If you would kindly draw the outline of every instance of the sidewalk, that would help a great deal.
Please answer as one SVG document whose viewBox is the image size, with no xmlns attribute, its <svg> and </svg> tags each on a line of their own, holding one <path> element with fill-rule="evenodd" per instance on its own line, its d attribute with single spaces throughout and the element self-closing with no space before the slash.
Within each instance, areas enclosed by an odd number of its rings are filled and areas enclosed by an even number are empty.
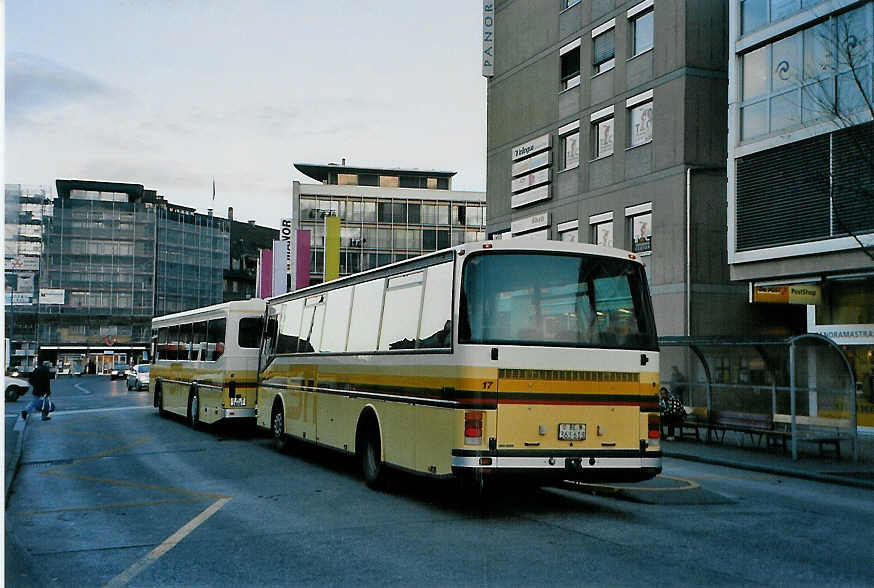
<svg viewBox="0 0 874 588">
<path fill-rule="evenodd" d="M 662 439 L 662 450 L 665 457 L 681 459 L 817 481 L 870 489 L 874 489 L 874 437 L 859 435 L 857 448 L 858 462 L 853 463 L 850 442 L 842 442 L 840 459 L 829 451 L 824 455 L 809 447 L 800 448 L 799 459 L 793 460 L 790 452 L 786 453 L 773 449 L 769 450 L 752 446 L 747 437 L 745 446 L 739 446 L 738 437 L 727 434 L 724 443 L 708 443 L 691 439 L 668 441 Z"/>
<path fill-rule="evenodd" d="M 11 487 L 18 465 L 20 459 L 26 427 L 26 422 L 19 417 L 14 418 L 9 418 L 8 414 L 4 417 L 5 425 L 5 477 L 4 475 L 5 484 L 4 505 L 8 502 Z M 6 406 L 7 411 L 16 409 Z"/>
</svg>

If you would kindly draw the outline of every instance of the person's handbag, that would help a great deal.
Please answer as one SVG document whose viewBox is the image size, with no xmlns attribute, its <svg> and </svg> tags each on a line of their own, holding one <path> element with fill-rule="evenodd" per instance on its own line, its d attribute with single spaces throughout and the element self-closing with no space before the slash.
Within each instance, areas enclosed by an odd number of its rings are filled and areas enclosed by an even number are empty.
<svg viewBox="0 0 874 588">
<path fill-rule="evenodd" d="M 51 400 L 48 395 L 44 395 L 41 399 L 40 407 L 40 411 L 45 413 L 46 412 L 55 412 L 55 404 Z"/>
</svg>

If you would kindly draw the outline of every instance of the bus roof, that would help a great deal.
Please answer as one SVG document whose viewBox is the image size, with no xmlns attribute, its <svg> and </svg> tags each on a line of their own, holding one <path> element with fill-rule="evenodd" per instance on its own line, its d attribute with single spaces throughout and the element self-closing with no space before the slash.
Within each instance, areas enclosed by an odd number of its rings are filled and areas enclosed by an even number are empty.
<svg viewBox="0 0 874 588">
<path fill-rule="evenodd" d="M 210 314 L 219 311 L 253 312 L 254 313 L 263 314 L 266 306 L 265 300 L 254 298 L 247 300 L 233 301 L 221 303 L 205 307 L 198 308 L 152 318 L 153 323 L 158 322 L 165 322 L 172 323 L 180 319 L 188 318 L 202 314 Z"/>
<path fill-rule="evenodd" d="M 422 268 L 463 255 L 484 250 L 501 251 L 526 251 L 578 253 L 623 259 L 642 263 L 638 255 L 628 251 L 604 246 L 582 243 L 515 238 L 474 242 L 470 242 L 413 258 L 401 261 L 337 279 L 330 282 L 313 285 L 267 299 L 266 303 L 271 304 L 343 286 L 350 285 L 378 277 L 382 274 L 386 276 Z"/>
</svg>

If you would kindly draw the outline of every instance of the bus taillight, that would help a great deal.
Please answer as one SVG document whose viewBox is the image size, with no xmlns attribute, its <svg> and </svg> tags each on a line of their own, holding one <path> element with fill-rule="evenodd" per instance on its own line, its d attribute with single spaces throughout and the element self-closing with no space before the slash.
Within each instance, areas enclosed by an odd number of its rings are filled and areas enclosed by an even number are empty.
<svg viewBox="0 0 874 588">
<path fill-rule="evenodd" d="M 661 430 L 660 415 L 657 413 L 650 413 L 648 416 L 648 439 L 658 440 L 660 437 L 660 428 Z"/>
<path fill-rule="evenodd" d="M 484 414 L 482 411 L 467 411 L 465 414 L 465 423 L 464 427 L 465 441 L 466 445 L 482 445 L 483 418 Z"/>
</svg>

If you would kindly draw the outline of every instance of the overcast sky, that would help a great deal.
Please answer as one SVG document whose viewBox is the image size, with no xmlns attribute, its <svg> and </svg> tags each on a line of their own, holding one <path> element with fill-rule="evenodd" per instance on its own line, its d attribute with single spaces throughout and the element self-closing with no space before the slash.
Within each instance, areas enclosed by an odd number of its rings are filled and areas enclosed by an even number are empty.
<svg viewBox="0 0 874 588">
<path fill-rule="evenodd" d="M 215 212 L 223 217 L 231 205 L 237 218 L 275 227 L 290 208 L 291 180 L 314 182 L 293 169 L 293 162 L 329 163 L 345 157 L 348 164 L 457 171 L 453 189 L 485 191 L 485 79 L 480 75 L 481 4 L 471 0 L 403 1 L 248 0 L 244 2 L 211 0 L 6 0 L 6 92 L 5 183 L 52 184 L 58 178 L 140 183 L 175 202 L 204 211 L 211 206 L 213 176 L 216 184 Z"/>
</svg>

